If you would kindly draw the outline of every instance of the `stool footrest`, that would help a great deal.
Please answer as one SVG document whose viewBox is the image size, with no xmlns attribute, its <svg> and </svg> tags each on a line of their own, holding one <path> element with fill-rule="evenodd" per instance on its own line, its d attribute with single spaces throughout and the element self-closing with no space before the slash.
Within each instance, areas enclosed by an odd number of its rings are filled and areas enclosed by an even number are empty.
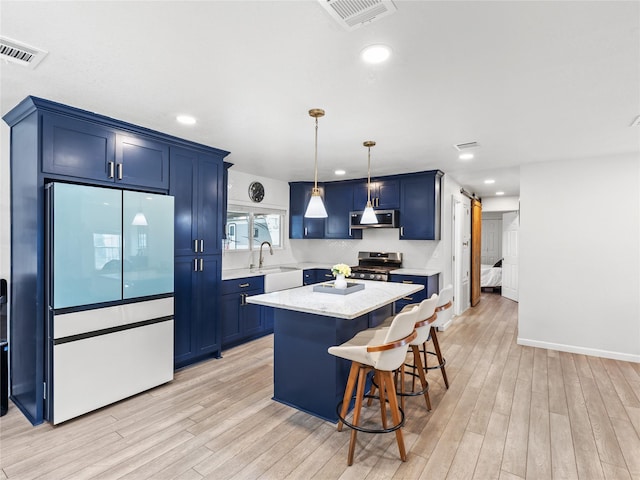
<svg viewBox="0 0 640 480">
<path fill-rule="evenodd" d="M 403 410 L 399 407 L 398 408 L 401 418 L 399 424 L 390 427 L 385 429 L 384 428 L 376 429 L 358 426 L 351 423 L 341 416 L 341 408 L 343 403 L 344 402 L 340 401 L 336 408 L 337 415 L 340 421 L 345 425 L 355 430 L 366 433 L 372 433 L 376 434 L 383 433 L 390 433 L 395 431 L 401 428 L 405 423 L 405 415 Z M 365 393 L 364 398 L 379 399 L 379 396 L 366 394 Z M 385 400 L 385 403 L 388 403 L 388 400 Z"/>
</svg>

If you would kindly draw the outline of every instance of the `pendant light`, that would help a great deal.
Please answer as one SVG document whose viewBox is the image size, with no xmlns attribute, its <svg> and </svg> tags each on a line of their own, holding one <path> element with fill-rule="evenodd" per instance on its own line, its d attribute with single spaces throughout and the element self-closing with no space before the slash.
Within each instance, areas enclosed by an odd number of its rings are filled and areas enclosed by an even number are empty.
<svg viewBox="0 0 640 480">
<path fill-rule="evenodd" d="M 366 141 L 362 144 L 368 148 L 368 176 L 367 193 L 368 193 L 366 206 L 363 213 L 360 223 L 363 224 L 372 224 L 377 223 L 377 218 L 373 209 L 370 196 L 371 190 L 370 167 L 370 151 L 371 147 L 376 145 L 375 141 Z"/>
<path fill-rule="evenodd" d="M 318 142 L 317 138 L 318 134 L 318 118 L 324 116 L 325 110 L 317 108 L 309 110 L 309 115 L 315 118 L 315 158 L 314 181 L 314 189 L 313 187 L 311 198 L 307 207 L 304 217 L 309 218 L 326 218 L 328 215 L 322 200 L 319 189 L 317 185 L 317 174 L 318 170 L 317 163 L 317 146 Z"/>
</svg>

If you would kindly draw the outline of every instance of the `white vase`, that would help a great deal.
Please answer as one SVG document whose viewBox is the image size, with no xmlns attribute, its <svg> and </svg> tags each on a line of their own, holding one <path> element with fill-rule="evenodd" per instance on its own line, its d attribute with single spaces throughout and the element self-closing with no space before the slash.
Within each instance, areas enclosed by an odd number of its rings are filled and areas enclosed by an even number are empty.
<svg viewBox="0 0 640 480">
<path fill-rule="evenodd" d="M 336 288 L 343 289 L 347 288 L 347 283 L 344 275 L 340 274 L 337 274 L 334 283 L 334 287 Z"/>
</svg>

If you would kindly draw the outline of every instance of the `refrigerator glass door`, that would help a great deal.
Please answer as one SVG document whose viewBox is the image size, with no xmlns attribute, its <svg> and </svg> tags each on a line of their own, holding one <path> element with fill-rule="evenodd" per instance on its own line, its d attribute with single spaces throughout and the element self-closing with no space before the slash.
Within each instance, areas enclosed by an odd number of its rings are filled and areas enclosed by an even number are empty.
<svg viewBox="0 0 640 480">
<path fill-rule="evenodd" d="M 118 190 L 60 183 L 55 183 L 53 187 L 54 208 L 53 212 L 53 307 L 57 309 L 118 300 L 122 298 L 122 276 L 121 272 L 122 246 L 121 218 L 122 214 L 122 193 Z"/>
<path fill-rule="evenodd" d="M 123 191 L 123 227 L 124 237 L 123 288 L 123 298 L 127 299 L 159 294 L 172 293 L 174 289 L 174 200 L 171 196 L 129 191 Z"/>
</svg>

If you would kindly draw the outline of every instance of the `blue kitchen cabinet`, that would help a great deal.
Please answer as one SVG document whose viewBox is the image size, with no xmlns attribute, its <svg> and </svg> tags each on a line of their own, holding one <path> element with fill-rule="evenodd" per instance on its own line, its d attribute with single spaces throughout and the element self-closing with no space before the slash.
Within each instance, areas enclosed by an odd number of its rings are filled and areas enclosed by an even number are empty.
<svg viewBox="0 0 640 480">
<path fill-rule="evenodd" d="M 335 278 L 331 272 L 331 269 L 316 269 L 316 283 L 320 283 L 334 280 Z"/>
<path fill-rule="evenodd" d="M 175 366 L 180 367 L 210 356 L 219 356 L 222 346 L 219 315 L 220 307 L 221 246 L 224 197 L 226 193 L 223 158 L 226 152 L 221 152 L 172 145 L 170 149 L 170 194 L 174 196 L 175 208 L 174 237 L 176 269 L 175 288 Z"/>
<path fill-rule="evenodd" d="M 371 182 L 371 189 L 370 198 L 374 209 L 395 209 L 399 208 L 400 200 L 400 181 L 396 178 L 374 178 Z M 365 180 L 354 184 L 353 207 L 353 211 L 363 211 L 366 205 L 368 197 L 368 182 Z"/>
<path fill-rule="evenodd" d="M 427 298 L 430 298 L 433 293 L 439 293 L 439 274 L 429 275 L 430 276 L 414 275 L 410 275 L 390 274 L 390 280 L 391 282 L 423 285 L 425 288 L 411 295 L 405 297 L 395 302 L 395 312 L 397 313 L 408 304 L 418 303 Z"/>
<path fill-rule="evenodd" d="M 317 283 L 316 278 L 316 269 L 306 269 L 304 270 L 303 271 L 303 285 L 311 285 Z"/>
<path fill-rule="evenodd" d="M 175 341 L 176 365 L 181 366 L 209 356 L 220 355 L 219 292 L 221 259 L 222 207 L 226 190 L 223 186 L 222 159 L 229 153 L 97 114 L 35 97 L 28 97 L 2 117 L 11 129 L 11 276 L 10 333 L 11 397 L 15 405 L 34 425 L 53 418 L 44 393 L 52 391 L 52 353 L 48 350 L 46 297 L 51 281 L 50 257 L 47 251 L 46 202 L 47 185 L 53 181 L 107 187 L 116 190 L 136 190 L 144 203 L 146 193 L 168 193 L 170 185 L 182 193 L 177 194 L 174 230 L 178 233 L 186 214 L 190 222 L 202 212 L 207 221 L 198 233 L 205 241 L 205 255 L 169 255 L 165 262 L 175 267 L 173 283 L 175 290 Z M 194 173 L 182 184 L 178 159 L 174 171 L 175 178 L 170 179 L 170 153 L 172 149 L 194 150 L 215 160 L 198 170 L 198 189 L 208 189 L 197 198 L 205 205 L 204 210 L 185 209 L 184 205 L 192 205 L 192 198 L 185 199 L 186 191 L 191 195 Z M 124 242 L 125 254 L 130 251 L 130 264 L 124 270 L 145 266 L 145 248 L 151 249 L 141 224 L 132 224 L 132 234 L 138 242 Z M 132 280 L 139 288 L 134 295 L 148 295 L 146 275 Z M 117 304 L 124 300 L 116 300 L 107 304 Z"/>
<path fill-rule="evenodd" d="M 400 183 L 400 240 L 440 240 L 441 204 L 441 178 L 443 174 L 440 170 L 401 176 Z"/>
<path fill-rule="evenodd" d="M 355 183 L 349 182 L 332 182 L 324 184 L 325 200 L 325 206 L 327 210 L 328 216 L 325 223 L 324 238 L 331 239 L 362 239 L 362 230 L 352 230 L 350 227 L 350 212 L 353 204 L 354 188 Z"/>
<path fill-rule="evenodd" d="M 290 182 L 290 197 L 289 220 L 290 229 L 289 230 L 289 238 L 294 239 L 301 239 L 324 238 L 325 222 L 325 218 L 305 218 L 304 215 L 309 202 L 314 184 L 310 182 Z M 325 196 L 323 187 L 319 186 L 324 201 Z"/>
<path fill-rule="evenodd" d="M 174 366 L 178 368 L 211 356 L 220 356 L 221 346 L 220 326 L 218 316 L 220 289 L 220 278 L 221 256 L 210 255 L 197 258 L 185 256 L 175 258 L 175 289 L 174 296 L 175 302 L 174 325 Z"/>
<path fill-rule="evenodd" d="M 208 255 L 221 253 L 221 241 L 224 228 L 223 219 L 223 209 L 225 188 L 224 183 L 224 167 L 222 157 L 201 151 L 175 147 L 170 151 L 171 165 L 170 173 L 171 177 L 169 193 L 175 197 L 175 255 Z"/>
<path fill-rule="evenodd" d="M 264 277 L 259 276 L 222 281 L 221 313 L 220 317 L 222 333 L 222 347 L 227 348 L 273 332 L 272 316 L 269 308 L 247 303 L 246 297 L 264 293 Z M 268 318 L 265 323 L 265 314 Z"/>
<path fill-rule="evenodd" d="M 127 133 L 107 125 L 56 113 L 46 112 L 42 114 L 42 170 L 46 173 L 86 180 L 90 179 L 101 183 L 111 183 L 167 190 L 169 183 L 169 144 L 139 134 Z"/>
</svg>

